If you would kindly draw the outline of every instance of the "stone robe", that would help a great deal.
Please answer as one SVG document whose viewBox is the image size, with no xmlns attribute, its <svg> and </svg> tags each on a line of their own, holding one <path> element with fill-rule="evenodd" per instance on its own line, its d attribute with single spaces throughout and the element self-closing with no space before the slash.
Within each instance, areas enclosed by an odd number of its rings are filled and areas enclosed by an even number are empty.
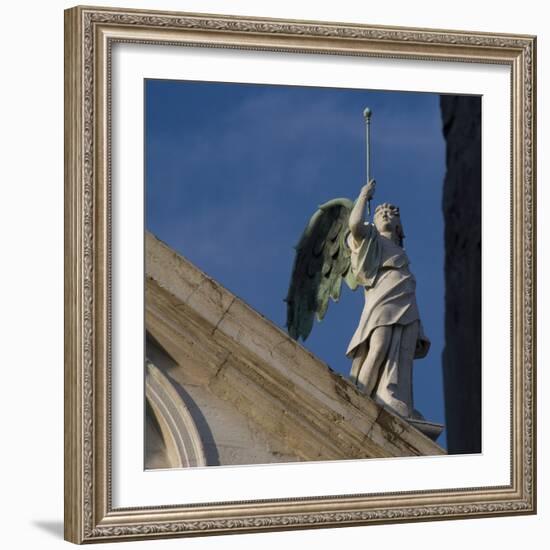
<svg viewBox="0 0 550 550">
<path fill-rule="evenodd" d="M 422 417 L 413 409 L 412 374 L 413 358 L 424 357 L 428 352 L 430 343 L 423 332 L 415 296 L 416 284 L 414 276 L 409 270 L 409 260 L 403 248 L 384 236 L 380 235 L 373 224 L 365 223 L 366 237 L 357 243 L 350 233 L 347 241 L 351 251 L 351 268 L 360 285 L 364 288 L 365 304 L 358 326 L 351 340 L 346 353 L 353 360 L 351 378 L 356 384 L 359 373 L 363 367 L 369 350 L 369 339 L 373 331 L 379 326 L 392 326 L 392 335 L 387 356 L 376 375 L 378 379 L 373 396 L 379 402 L 388 406 L 403 417 Z"/>
</svg>

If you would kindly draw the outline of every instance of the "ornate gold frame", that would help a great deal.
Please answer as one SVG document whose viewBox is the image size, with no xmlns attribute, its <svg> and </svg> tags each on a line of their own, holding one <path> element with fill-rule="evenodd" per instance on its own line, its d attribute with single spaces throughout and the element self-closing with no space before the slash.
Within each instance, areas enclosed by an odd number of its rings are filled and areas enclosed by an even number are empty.
<svg viewBox="0 0 550 550">
<path fill-rule="evenodd" d="M 535 155 L 535 37 L 343 24 L 98 8 L 76 7 L 65 12 L 65 538 L 77 543 L 194 535 L 344 526 L 381 523 L 536 513 L 535 383 L 536 314 L 535 277 L 536 270 Z M 111 45 L 117 41 L 295 52 L 490 63 L 510 66 L 512 77 L 512 400 L 512 481 L 509 486 L 393 494 L 348 496 L 132 509 L 112 509 L 110 494 L 110 316 L 109 302 L 110 230 L 109 173 L 110 118 L 109 101 Z"/>
</svg>

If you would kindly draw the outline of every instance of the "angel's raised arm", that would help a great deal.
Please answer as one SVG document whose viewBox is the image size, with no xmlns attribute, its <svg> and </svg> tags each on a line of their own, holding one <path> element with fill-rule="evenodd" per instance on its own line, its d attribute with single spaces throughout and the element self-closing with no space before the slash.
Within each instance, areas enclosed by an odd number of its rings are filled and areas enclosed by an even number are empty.
<svg viewBox="0 0 550 550">
<path fill-rule="evenodd" d="M 373 197 L 376 184 L 375 180 L 370 180 L 361 190 L 349 217 L 349 228 L 352 235 L 356 242 L 363 240 L 366 236 L 365 217 L 365 209 L 368 201 Z"/>
</svg>

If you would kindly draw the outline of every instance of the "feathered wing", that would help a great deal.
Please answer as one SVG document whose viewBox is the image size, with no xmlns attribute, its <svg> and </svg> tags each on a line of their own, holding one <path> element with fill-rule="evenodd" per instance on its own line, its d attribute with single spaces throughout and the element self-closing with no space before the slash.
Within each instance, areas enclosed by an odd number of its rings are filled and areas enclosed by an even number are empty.
<svg viewBox="0 0 550 550">
<path fill-rule="evenodd" d="M 338 302 L 343 278 L 352 290 L 357 289 L 357 282 L 351 271 L 350 251 L 346 243 L 346 238 L 349 232 L 348 225 L 349 218 L 354 202 L 345 198 L 338 198 L 321 205 L 311 218 L 295 248 L 296 254 L 287 297 L 287 329 L 291 337 L 297 340 L 300 336 L 304 340 L 308 337 L 312 329 L 315 316 L 322 321 L 328 307 L 329 298 Z"/>
</svg>

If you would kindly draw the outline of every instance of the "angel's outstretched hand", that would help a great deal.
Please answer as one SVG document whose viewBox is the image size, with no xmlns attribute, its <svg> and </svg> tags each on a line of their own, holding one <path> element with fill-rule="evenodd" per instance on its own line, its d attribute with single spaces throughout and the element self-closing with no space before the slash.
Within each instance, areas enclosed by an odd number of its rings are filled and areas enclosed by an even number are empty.
<svg viewBox="0 0 550 550">
<path fill-rule="evenodd" d="M 375 190 L 376 186 L 376 181 L 372 178 L 367 184 L 363 186 L 361 190 L 360 195 L 365 197 L 367 200 L 371 200 L 374 195 Z"/>
</svg>

